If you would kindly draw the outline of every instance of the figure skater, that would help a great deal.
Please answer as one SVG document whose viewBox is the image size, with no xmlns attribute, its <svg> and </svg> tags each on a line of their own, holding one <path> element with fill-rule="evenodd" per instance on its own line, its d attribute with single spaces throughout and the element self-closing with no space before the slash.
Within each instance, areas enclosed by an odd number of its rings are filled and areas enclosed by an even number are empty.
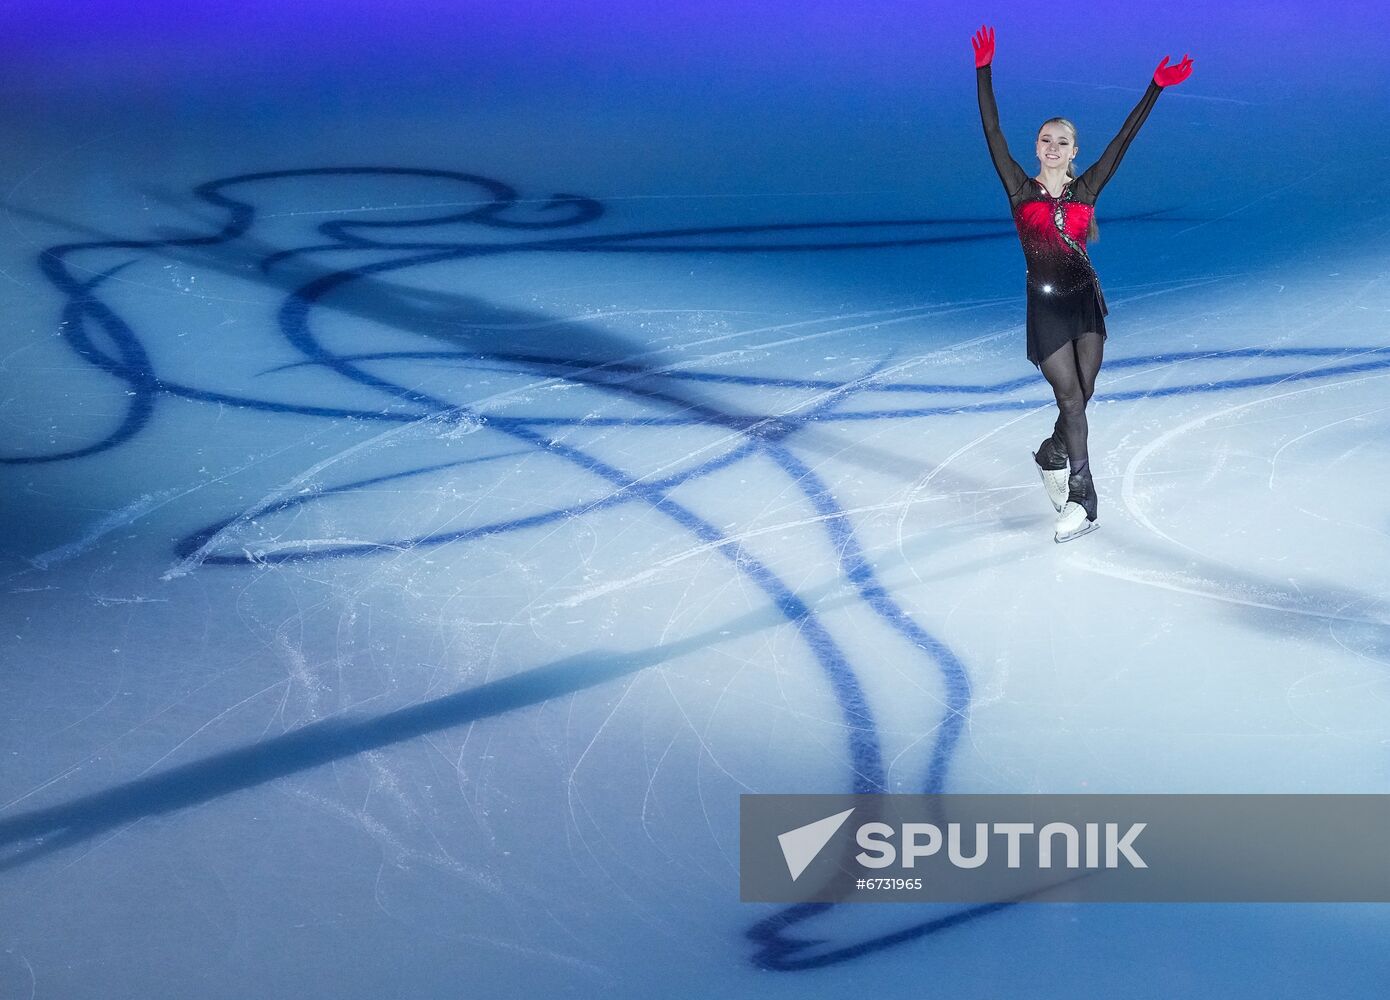
<svg viewBox="0 0 1390 1000">
<path fill-rule="evenodd" d="M 994 30 L 983 26 L 973 37 L 980 113 L 990 154 L 1007 193 L 1027 264 L 1027 356 L 1042 372 L 1054 392 L 1059 414 L 1052 433 L 1033 456 L 1058 517 L 1054 541 L 1069 541 L 1097 528 L 1097 496 L 1088 462 L 1086 405 L 1092 396 L 1103 355 L 1106 308 L 1099 281 L 1086 251 L 1087 239 L 1096 240 L 1095 203 L 1164 88 L 1183 82 L 1191 72 L 1192 60 L 1186 56 L 1174 66 L 1164 57 L 1144 95 L 1098 160 L 1078 177 L 1072 166 L 1078 150 L 1076 126 L 1062 117 L 1044 121 L 1035 141 L 1040 173 L 1031 178 L 1010 155 L 999 124 L 990 71 L 995 49 Z"/>
</svg>

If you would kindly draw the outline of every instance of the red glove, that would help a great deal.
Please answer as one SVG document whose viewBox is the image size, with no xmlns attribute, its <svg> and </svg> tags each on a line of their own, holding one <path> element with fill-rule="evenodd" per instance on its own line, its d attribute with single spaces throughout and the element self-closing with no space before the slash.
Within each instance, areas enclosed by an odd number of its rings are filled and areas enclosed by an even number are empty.
<svg viewBox="0 0 1390 1000">
<path fill-rule="evenodd" d="M 1178 84 L 1186 80 L 1191 73 L 1192 65 L 1192 60 L 1186 53 L 1182 60 L 1174 66 L 1168 66 L 1169 57 L 1165 56 L 1155 71 L 1153 79 L 1154 83 L 1161 87 L 1166 87 Z"/>
<path fill-rule="evenodd" d="M 983 26 L 972 37 L 972 44 L 974 49 L 976 69 L 990 65 L 994 56 L 995 48 L 994 29 Z"/>
</svg>

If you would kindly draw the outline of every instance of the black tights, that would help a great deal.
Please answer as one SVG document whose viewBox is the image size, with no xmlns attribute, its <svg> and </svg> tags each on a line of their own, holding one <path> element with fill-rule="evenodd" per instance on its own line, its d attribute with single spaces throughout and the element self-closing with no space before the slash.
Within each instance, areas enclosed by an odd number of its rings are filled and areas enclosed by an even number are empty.
<svg viewBox="0 0 1390 1000">
<path fill-rule="evenodd" d="M 1072 473 L 1088 468 L 1086 405 L 1093 396 L 1096 378 L 1102 362 L 1104 339 L 1100 334 L 1092 332 L 1084 334 L 1062 346 L 1043 361 L 1040 369 L 1053 390 L 1060 413 L 1054 428 L 1054 436 L 1065 445 Z"/>
</svg>

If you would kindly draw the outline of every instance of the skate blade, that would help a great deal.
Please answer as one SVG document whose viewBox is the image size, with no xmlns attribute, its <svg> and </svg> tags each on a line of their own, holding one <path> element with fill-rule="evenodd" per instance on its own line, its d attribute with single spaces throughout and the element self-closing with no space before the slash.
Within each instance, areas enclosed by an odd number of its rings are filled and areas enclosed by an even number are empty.
<svg viewBox="0 0 1390 1000">
<path fill-rule="evenodd" d="M 1059 544 L 1074 540 L 1095 530 L 1099 527 L 1099 523 L 1097 519 L 1096 521 L 1087 521 L 1078 529 L 1066 535 L 1054 534 L 1054 541 Z"/>
</svg>

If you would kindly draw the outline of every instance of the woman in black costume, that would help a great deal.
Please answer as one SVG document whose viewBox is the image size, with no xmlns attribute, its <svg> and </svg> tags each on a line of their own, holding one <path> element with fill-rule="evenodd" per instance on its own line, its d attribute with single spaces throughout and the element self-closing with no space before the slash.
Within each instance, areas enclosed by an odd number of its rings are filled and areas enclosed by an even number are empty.
<svg viewBox="0 0 1390 1000">
<path fill-rule="evenodd" d="M 990 74 L 995 42 L 993 29 L 983 28 L 973 36 L 981 117 L 991 157 L 1006 190 L 1027 263 L 1027 347 L 1029 360 L 1040 368 L 1053 390 L 1060 413 L 1052 432 L 1034 456 L 1054 506 L 1059 512 L 1055 541 L 1068 541 L 1097 527 L 1097 497 L 1088 462 L 1086 404 L 1092 396 L 1104 349 L 1106 305 L 1086 250 L 1087 238 L 1095 239 L 1095 203 L 1164 88 L 1184 81 L 1192 70 L 1190 57 L 1170 67 L 1165 56 L 1145 93 L 1100 158 L 1078 177 L 1072 167 L 1077 151 L 1076 128 L 1064 118 L 1049 119 L 1039 130 L 1035 149 L 1041 172 L 1033 178 L 1011 157 L 1000 129 Z"/>
</svg>

